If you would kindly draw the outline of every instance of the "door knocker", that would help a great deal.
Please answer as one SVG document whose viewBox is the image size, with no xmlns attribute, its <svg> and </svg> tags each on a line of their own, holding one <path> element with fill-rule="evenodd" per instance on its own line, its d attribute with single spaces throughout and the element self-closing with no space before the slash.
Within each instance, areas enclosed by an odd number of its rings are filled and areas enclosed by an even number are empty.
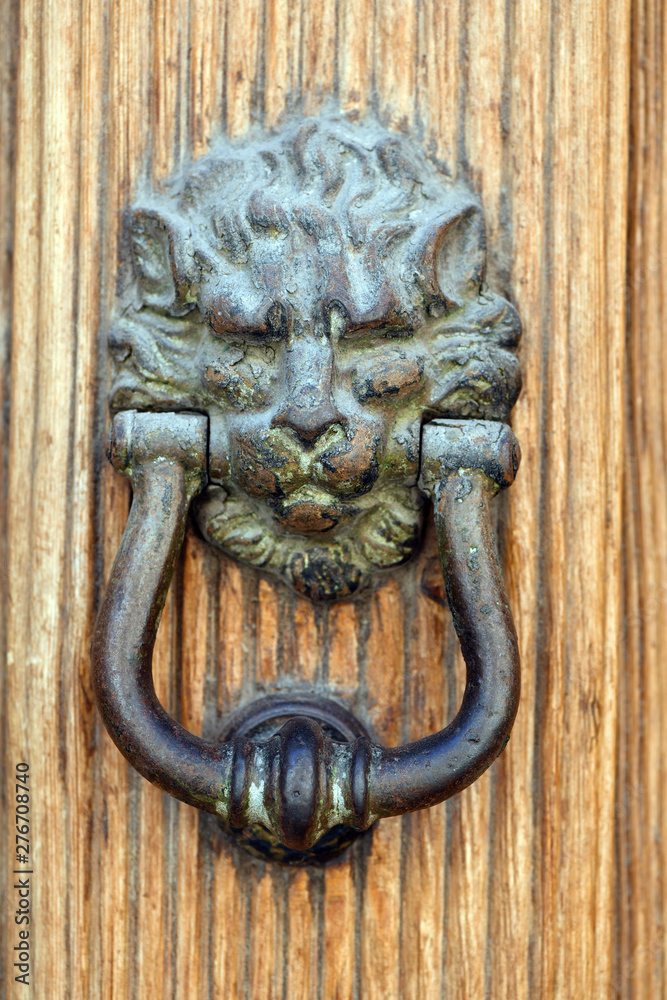
<svg viewBox="0 0 667 1000">
<path fill-rule="evenodd" d="M 472 783 L 506 745 L 519 703 L 519 664 L 517 640 L 492 536 L 488 502 L 515 478 L 519 446 L 506 421 L 520 389 L 520 368 L 512 351 L 521 329 L 514 307 L 484 285 L 485 245 L 481 208 L 474 195 L 410 140 L 372 125 L 325 117 L 306 121 L 244 144 L 223 144 L 132 213 L 129 227 L 133 277 L 109 337 L 117 371 L 112 391 L 111 461 L 132 482 L 132 509 L 101 607 L 93 641 L 94 683 L 99 710 L 117 747 L 140 773 L 173 796 L 216 815 L 234 831 L 257 830 L 271 856 L 317 851 L 328 857 L 378 819 L 439 803 Z M 204 537 L 236 559 L 277 576 L 314 602 L 350 598 L 378 572 L 406 562 L 419 546 L 425 496 L 433 502 L 441 566 L 468 674 L 460 712 L 444 731 L 391 750 L 372 743 L 360 722 L 334 701 L 271 695 L 230 718 L 220 742 L 195 737 L 170 718 L 155 697 L 151 669 L 152 649 L 190 508 Z"/>
</svg>

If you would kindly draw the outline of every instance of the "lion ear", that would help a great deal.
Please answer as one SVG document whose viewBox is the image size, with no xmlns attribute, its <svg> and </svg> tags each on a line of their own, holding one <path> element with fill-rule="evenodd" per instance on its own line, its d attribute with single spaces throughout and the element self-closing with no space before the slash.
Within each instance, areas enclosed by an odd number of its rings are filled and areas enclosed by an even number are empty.
<svg viewBox="0 0 667 1000">
<path fill-rule="evenodd" d="M 427 234 L 420 248 L 419 263 L 420 284 L 428 297 L 443 299 L 449 308 L 459 307 L 469 298 L 477 293 L 484 279 L 486 256 L 486 245 L 482 213 L 477 205 L 469 203 L 457 211 L 439 219 Z"/>
<path fill-rule="evenodd" d="M 130 232 L 134 267 L 143 301 L 148 305 L 180 316 L 192 308 L 191 286 L 196 279 L 193 267 L 193 256 L 186 254 L 186 244 L 189 240 L 189 236 L 177 221 L 153 209 L 137 208 L 132 213 Z"/>
</svg>

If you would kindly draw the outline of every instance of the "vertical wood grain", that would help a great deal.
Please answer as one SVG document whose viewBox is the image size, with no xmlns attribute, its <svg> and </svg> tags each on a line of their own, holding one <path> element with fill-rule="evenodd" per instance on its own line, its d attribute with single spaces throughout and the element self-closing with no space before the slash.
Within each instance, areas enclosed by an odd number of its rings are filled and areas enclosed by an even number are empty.
<svg viewBox="0 0 667 1000">
<path fill-rule="evenodd" d="M 80 111 L 81 5 L 64 3 L 57 12 L 47 3 L 42 15 L 53 18 L 51 30 L 42 35 L 32 30 L 39 11 L 29 3 L 20 10 L 17 140 L 17 162 L 25 156 L 34 181 L 19 168 L 16 177 L 15 251 L 22 266 L 14 269 L 13 301 L 23 298 L 20 284 L 24 271 L 40 276 L 27 310 L 13 311 L 12 388 L 14 405 L 20 400 L 21 418 L 10 420 L 10 453 L 14 451 L 9 480 L 9 529 L 8 700 L 20 710 L 8 717 L 8 748 L 13 760 L 33 760 L 32 853 L 49 877 L 34 884 L 34 910 L 41 913 L 41 933 L 49 943 L 49 961 L 34 969 L 34 988 L 44 993 L 49 987 L 64 996 L 74 985 L 68 955 L 82 928 L 73 929 L 71 905 L 79 907 L 84 886 L 77 881 L 76 858 L 86 841 L 85 830 L 77 830 L 81 814 L 67 794 L 68 777 L 75 775 L 85 785 L 92 755 L 76 753 L 86 715 L 78 721 L 79 664 L 64 639 L 72 624 L 63 620 L 62 603 L 69 581 L 72 530 L 71 489 L 76 467 L 72 449 L 77 333 L 75 274 L 79 260 Z M 85 599 L 74 621 L 85 629 L 90 607 Z M 62 73 L 63 52 L 70 46 L 73 72 Z M 69 853 L 62 851 L 74 829 L 78 834 Z M 36 475 L 39 454 L 50 470 Z M 77 554 L 85 564 L 85 551 Z M 48 745 L 50 753 L 37 752 Z M 77 893 L 70 898 L 68 885 Z"/>
<path fill-rule="evenodd" d="M 631 167 L 629 184 L 627 378 L 624 546 L 624 619 L 620 635 L 623 658 L 620 696 L 626 710 L 620 713 L 617 782 L 617 846 L 613 988 L 615 997 L 665 996 L 667 977 L 667 929 L 666 925 L 667 879 L 665 836 L 667 817 L 667 690 L 664 677 L 664 652 L 667 639 L 667 504 L 665 500 L 665 462 L 667 455 L 667 348 L 664 334 L 667 312 L 665 299 L 667 210 L 666 162 L 664 144 L 667 105 L 664 96 L 667 36 L 664 6 L 647 0 L 638 0 L 633 12 L 631 80 Z"/>
<path fill-rule="evenodd" d="M 289 893 L 287 902 L 286 953 L 286 995 L 295 1000 L 309 1000 L 318 993 L 318 946 L 317 923 L 315 911 L 316 905 L 314 879 L 308 871 L 301 870 L 291 874 L 289 878 Z"/>
<path fill-rule="evenodd" d="M 343 859 L 325 868 L 323 899 L 322 979 L 323 996 L 335 1000 L 343 1000 L 354 995 L 358 971 L 356 965 L 358 955 L 357 926 L 358 918 L 354 863 L 348 859 Z M 329 612 L 326 639 L 327 690 L 351 704 L 360 684 L 357 667 L 359 651 L 359 618 L 357 606 L 352 601 L 333 605 Z"/>
<path fill-rule="evenodd" d="M 495 812 L 491 862 L 493 872 L 487 965 L 499 995 L 528 997 L 536 988 L 534 976 L 540 964 L 541 935 L 537 931 L 536 895 L 547 871 L 536 829 L 536 813 L 533 792 L 538 779 L 535 756 L 538 692 L 541 699 L 548 665 L 543 652 L 544 615 L 539 612 L 543 591 L 541 510 L 546 443 L 544 426 L 546 367 L 549 356 L 551 300 L 547 283 L 549 263 L 545 206 L 550 190 L 549 172 L 552 145 L 549 135 L 551 80 L 549 60 L 543 57 L 550 47 L 551 7 L 528 2 L 515 4 L 510 11 L 507 111 L 514 135 L 506 162 L 512 241 L 509 251 L 512 268 L 511 295 L 521 314 L 534 318 L 523 325 L 522 350 L 523 388 L 511 420 L 522 445 L 522 478 L 526 486 L 512 498 L 507 514 L 504 550 L 506 581 L 517 628 L 523 665 L 521 705 L 511 738 L 512 754 L 504 754 L 499 763 L 498 786 L 503 796 L 503 807 Z"/>
<path fill-rule="evenodd" d="M 7 649 L 8 584 L 8 499 L 10 374 L 12 327 L 12 280 L 15 191 L 17 57 L 18 53 L 18 12 L 11 0 L 1 0 L 0 15 L 4 28 L 0 40 L 0 191 L 0 232 L 1 246 L 0 269 L 0 414 L 1 481 L 0 486 L 0 664 L 0 703 L 5 710 L 8 705 Z M 10 810 L 13 774 L 0 783 L 0 836 L 5 847 L 0 847 L 0 898 L 8 901 L 13 858 L 8 854 L 13 846 L 10 836 L 15 836 L 13 815 Z M 0 725 L 0 757 L 5 765 L 8 759 L 7 724 Z M 0 991 L 6 975 L 6 946 L 4 941 L 0 954 Z"/>
<path fill-rule="evenodd" d="M 400 903 L 403 819 L 393 816 L 375 827 L 367 857 L 361 919 L 361 980 L 367 1000 L 374 1000 L 398 994 L 400 979 Z M 373 596 L 369 612 L 369 633 L 364 652 L 364 679 L 367 692 L 367 708 L 371 729 L 385 746 L 397 746 L 404 736 L 404 703 L 405 661 L 403 615 L 396 615 L 396 608 L 401 606 L 403 596 L 397 583 L 391 581 L 378 588 Z"/>
<path fill-rule="evenodd" d="M 664 73 L 667 33 L 659 0 L 572 3 L 363 0 L 154 0 L 25 0 L 18 11 L 4 0 L 0 110 L 3 259 L 0 307 L 8 339 L 0 404 L 11 394 L 6 492 L 7 550 L 3 751 L 8 776 L 21 758 L 32 764 L 35 863 L 33 996 L 90 1000 L 298 997 L 337 1000 L 642 998 L 667 997 L 666 745 L 667 545 L 664 290 L 667 286 Z M 104 338 L 114 299 L 125 210 L 147 183 L 158 185 L 225 133 L 239 138 L 252 126 L 274 127 L 286 111 L 311 113 L 337 105 L 353 118 L 372 112 L 394 127 L 411 129 L 480 194 L 487 219 L 491 283 L 517 305 L 524 327 L 520 353 L 525 385 L 512 417 L 524 455 L 518 482 L 498 503 L 502 554 L 521 644 L 524 676 L 521 708 L 509 747 L 487 775 L 455 800 L 422 814 L 381 822 L 369 838 L 325 870 L 285 872 L 239 853 L 209 817 L 166 799 L 131 771 L 98 723 L 91 698 L 88 647 L 94 615 L 126 518 L 130 491 L 103 460 L 108 366 Z M 322 611 L 188 537 L 157 642 L 156 683 L 166 705 L 194 732 L 218 733 L 228 711 L 275 687 L 326 685 L 389 745 L 434 730 L 452 716 L 463 684 L 449 612 L 419 589 L 431 535 L 423 555 L 359 600 Z M 3 998 L 23 996 L 11 978 L 12 923 L 5 934 Z M 10 848 L 11 815 L 2 848 Z"/>
<path fill-rule="evenodd" d="M 404 959 L 401 963 L 400 995 L 433 1000 L 443 995 L 444 950 L 445 940 L 442 932 L 445 902 L 445 867 L 442 862 L 446 845 L 446 805 L 442 805 L 408 816 L 403 823 L 403 865 L 400 951 Z M 447 723 L 447 687 L 443 656 L 452 626 L 446 609 L 421 593 L 415 599 L 407 647 L 409 669 L 406 674 L 409 727 L 405 737 L 409 740 L 419 739 L 425 731 L 436 732 Z M 435 539 L 429 530 L 427 543 L 435 555 Z"/>
<path fill-rule="evenodd" d="M 336 54 L 339 97 L 342 110 L 354 117 L 364 114 L 372 104 L 375 91 L 375 81 L 374 47 L 377 28 L 373 0 L 340 0 L 338 7 L 338 28 L 339 46 Z M 363 30 L 359 30 L 359 25 L 363 25 Z"/>
</svg>

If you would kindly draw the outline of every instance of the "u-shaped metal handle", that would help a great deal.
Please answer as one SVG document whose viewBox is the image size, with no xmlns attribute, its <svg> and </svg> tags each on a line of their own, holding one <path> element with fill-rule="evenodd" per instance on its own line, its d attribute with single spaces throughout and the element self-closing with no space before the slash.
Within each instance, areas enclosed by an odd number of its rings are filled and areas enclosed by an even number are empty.
<svg viewBox="0 0 667 1000">
<path fill-rule="evenodd" d="M 507 744 L 518 706 L 520 682 L 518 643 L 492 536 L 488 505 L 492 496 L 513 481 L 519 462 L 518 444 L 509 426 L 491 421 L 435 420 L 423 426 L 421 487 L 433 500 L 440 558 L 450 604 L 467 668 L 466 688 L 458 714 L 443 731 L 397 748 L 382 748 L 363 736 L 350 743 L 333 742 L 314 719 L 290 718 L 277 735 L 263 743 L 241 737 L 221 744 L 195 737 L 166 713 L 156 697 L 152 676 L 152 655 L 159 621 L 183 539 L 190 500 L 207 484 L 207 416 L 185 413 L 139 413 L 126 410 L 115 417 L 109 454 L 116 468 L 131 479 L 134 501 L 101 607 L 93 640 L 94 693 L 106 727 L 120 751 L 142 775 L 183 802 L 219 815 L 233 827 L 264 826 L 289 848 L 304 851 L 338 823 L 363 831 L 378 818 L 405 813 L 436 804 L 467 787 L 486 770 Z"/>
</svg>

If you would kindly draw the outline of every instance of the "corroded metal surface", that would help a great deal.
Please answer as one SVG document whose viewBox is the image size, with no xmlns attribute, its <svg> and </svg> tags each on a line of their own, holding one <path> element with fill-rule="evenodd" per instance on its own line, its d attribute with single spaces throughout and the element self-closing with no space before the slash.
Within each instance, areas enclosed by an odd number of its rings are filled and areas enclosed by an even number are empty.
<svg viewBox="0 0 667 1000">
<path fill-rule="evenodd" d="M 362 831 L 380 817 L 408 812 L 439 802 L 470 784 L 490 765 L 506 744 L 518 706 L 519 662 L 516 637 L 491 533 L 488 502 L 495 493 L 512 482 L 520 458 L 511 428 L 494 422 L 439 420 L 424 426 L 421 488 L 433 498 L 440 555 L 451 608 L 467 667 L 467 685 L 460 711 L 447 729 L 401 748 L 383 749 L 361 733 L 352 742 L 340 742 L 328 735 L 319 719 L 295 714 L 270 738 L 255 742 L 242 732 L 225 742 L 206 741 L 190 734 L 166 714 L 156 698 L 151 673 L 152 653 L 161 611 L 182 540 L 189 502 L 206 482 L 206 417 L 194 414 L 156 414 L 124 412 L 114 419 L 110 457 L 118 469 L 133 480 L 133 505 L 104 599 L 92 645 L 96 695 L 106 726 L 120 750 L 145 777 L 182 800 L 218 815 L 232 828 L 264 827 L 280 844 L 293 851 L 308 851 L 338 825 Z"/>
<path fill-rule="evenodd" d="M 210 484 L 194 506 L 203 535 L 236 558 L 276 574 L 313 600 L 337 599 L 354 593 L 378 570 L 397 565 L 413 555 L 421 535 L 423 499 L 417 487 L 421 425 L 427 417 L 506 419 L 521 387 L 518 362 L 511 351 L 520 333 L 515 308 L 483 285 L 486 253 L 481 209 L 474 194 L 407 137 L 339 119 L 317 119 L 238 145 L 224 142 L 157 195 L 134 209 L 128 226 L 132 272 L 109 340 L 118 368 L 112 392 L 112 409 L 194 410 L 210 417 Z"/>
<path fill-rule="evenodd" d="M 368 736 L 365 727 L 343 706 L 326 698 L 295 692 L 288 694 L 275 694 L 266 696 L 237 711 L 228 717 L 220 737 L 221 742 L 243 738 L 256 742 L 265 742 L 276 736 L 287 722 L 295 718 L 308 718 L 318 723 L 326 736 L 336 743 L 352 743 L 359 738 Z M 320 863 L 333 859 L 348 847 L 363 831 L 354 829 L 344 824 L 335 825 L 310 848 L 299 850 L 287 847 L 265 826 L 258 823 L 246 828 L 233 828 L 220 817 L 222 827 L 250 853 L 288 865 Z"/>
</svg>

